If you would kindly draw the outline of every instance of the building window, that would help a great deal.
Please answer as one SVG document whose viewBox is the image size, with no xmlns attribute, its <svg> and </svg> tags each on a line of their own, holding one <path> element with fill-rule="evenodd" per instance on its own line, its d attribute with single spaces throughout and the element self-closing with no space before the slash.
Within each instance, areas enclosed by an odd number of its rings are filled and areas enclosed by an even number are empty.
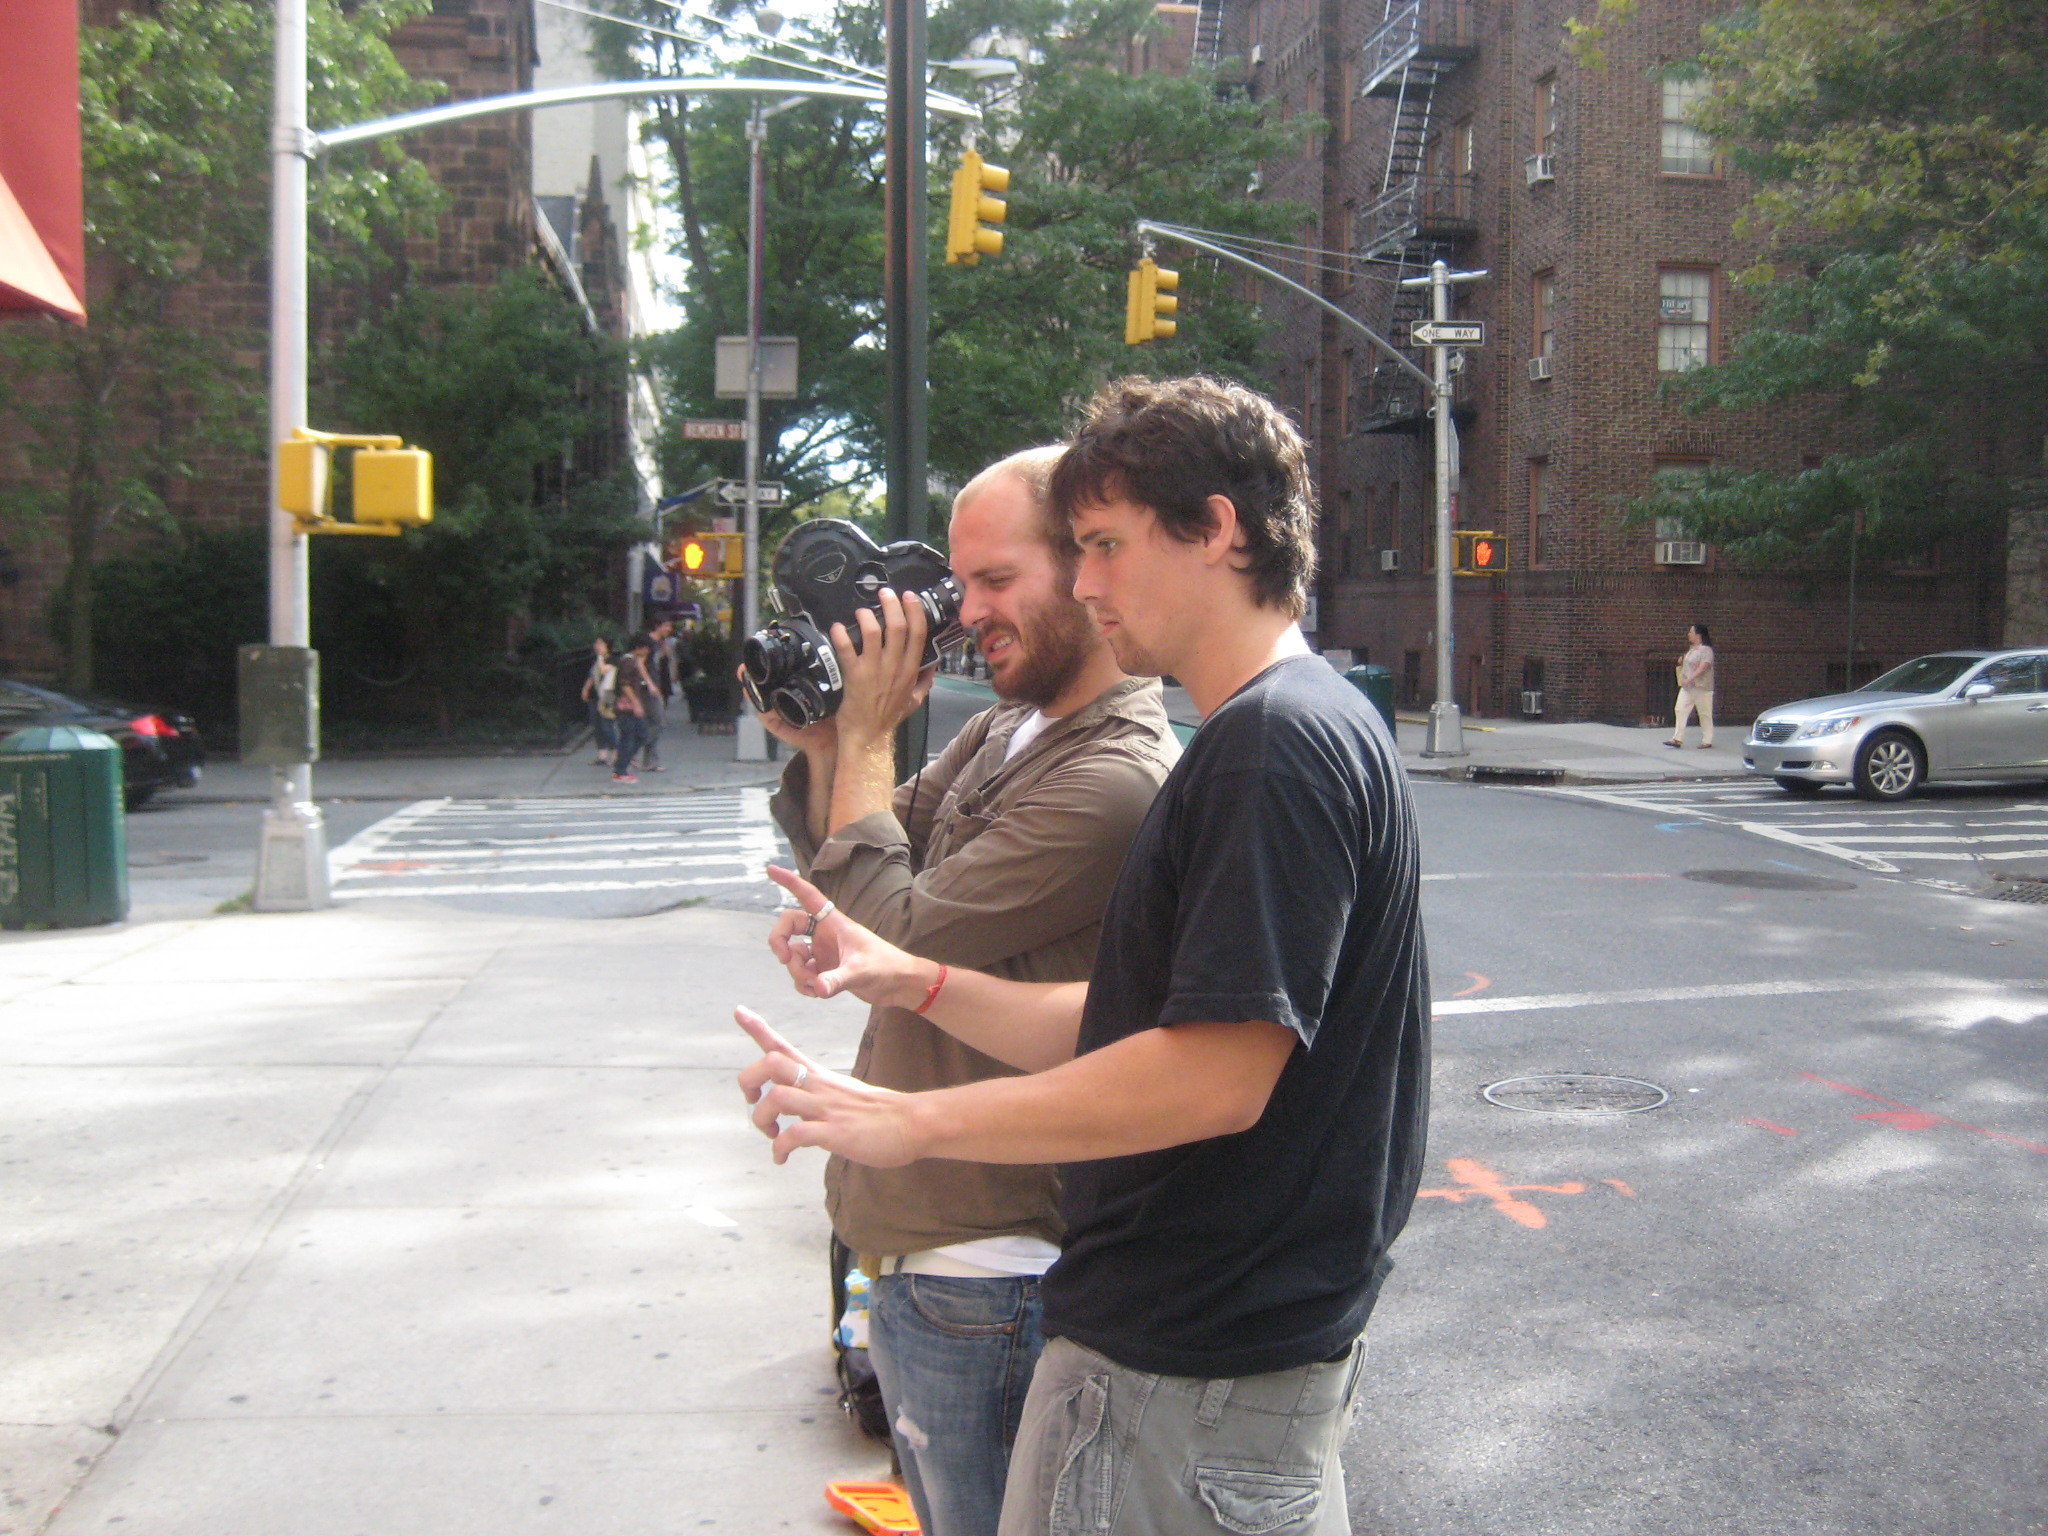
<svg viewBox="0 0 2048 1536">
<path fill-rule="evenodd" d="M 1556 294 L 1555 274 L 1550 272 L 1536 274 L 1532 286 L 1534 318 L 1535 357 L 1552 358 L 1555 350 Z"/>
<path fill-rule="evenodd" d="M 1558 563 L 1557 532 L 1550 502 L 1550 466 L 1547 459 L 1538 458 L 1529 460 L 1528 504 L 1530 565 L 1534 568 L 1550 567 Z"/>
<path fill-rule="evenodd" d="M 1556 153 L 1558 132 L 1557 87 L 1555 75 L 1547 75 L 1536 82 L 1534 96 L 1535 150 L 1539 155 L 1552 156 Z"/>
<path fill-rule="evenodd" d="M 1715 274 L 1711 270 L 1684 269 L 1659 272 L 1658 370 L 1663 373 L 1680 373 L 1712 362 Z"/>
<path fill-rule="evenodd" d="M 1348 145 L 1353 141 L 1355 129 L 1354 104 L 1357 97 L 1357 67 L 1355 61 L 1346 60 L 1342 65 L 1341 70 L 1339 133 L 1339 143 Z"/>
<path fill-rule="evenodd" d="M 1717 159 L 1712 145 L 1705 132 L 1692 123 L 1693 110 L 1705 98 L 1707 87 L 1704 79 L 1665 77 L 1661 83 L 1661 169 L 1664 174 L 1709 177 L 1718 174 Z"/>
<path fill-rule="evenodd" d="M 1352 349 L 1346 349 L 1341 353 L 1337 430 L 1339 436 L 1348 437 L 1353 432 L 1353 406 L 1356 387 L 1356 369 L 1355 354 Z M 1349 491 L 1345 495 L 1348 501 Z"/>
</svg>

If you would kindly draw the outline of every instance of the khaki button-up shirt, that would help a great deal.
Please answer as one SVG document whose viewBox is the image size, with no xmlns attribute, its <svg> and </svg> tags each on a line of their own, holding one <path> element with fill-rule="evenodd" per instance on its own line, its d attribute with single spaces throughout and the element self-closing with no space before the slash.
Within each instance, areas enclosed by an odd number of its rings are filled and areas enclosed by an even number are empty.
<svg viewBox="0 0 2048 1536">
<path fill-rule="evenodd" d="M 1004 757 L 1011 734 L 1033 709 L 1002 704 L 975 717 L 931 765 L 896 791 L 893 813 L 871 813 L 813 845 L 806 824 L 808 769 L 801 756 L 791 764 L 770 806 L 807 876 L 853 919 L 916 955 L 1027 982 L 1086 980 L 1092 968 L 1102 913 L 1130 843 L 1179 752 L 1156 680 L 1129 679 L 1048 728 L 1009 762 Z M 927 1160 L 900 1169 L 872 1169 L 834 1157 L 826 1170 L 827 1205 L 840 1238 L 859 1253 L 902 1254 L 989 1237 L 1025 1235 L 1058 1242 L 1057 1181 L 1053 1168 Z M 874 1008 L 856 1060 L 855 1075 L 880 1086 L 914 1092 L 1016 1073 L 1014 1069 L 968 1047 L 907 1009 Z"/>
</svg>

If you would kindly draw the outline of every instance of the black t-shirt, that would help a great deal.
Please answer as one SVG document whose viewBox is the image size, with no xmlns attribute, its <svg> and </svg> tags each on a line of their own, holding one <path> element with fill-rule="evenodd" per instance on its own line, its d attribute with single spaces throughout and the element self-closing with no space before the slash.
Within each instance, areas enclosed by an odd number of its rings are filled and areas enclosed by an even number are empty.
<svg viewBox="0 0 2048 1536">
<path fill-rule="evenodd" d="M 1300 1036 L 1258 1124 L 1247 1131 L 1150 1153 L 1068 1165 L 1063 1170 L 1067 1247 L 1044 1281 L 1045 1327 L 1137 1370 L 1201 1378 L 1253 1376 L 1339 1355 L 1363 1328 L 1419 1183 L 1427 1108 L 1429 994 L 1418 902 L 1418 853 L 1412 806 L 1394 747 L 1374 708 L 1319 656 L 1277 662 L 1237 692 L 1203 723 L 1155 800 L 1124 865 L 1107 910 L 1078 1040 L 1083 1053 L 1157 1025 L 1270 1020 Z"/>
</svg>

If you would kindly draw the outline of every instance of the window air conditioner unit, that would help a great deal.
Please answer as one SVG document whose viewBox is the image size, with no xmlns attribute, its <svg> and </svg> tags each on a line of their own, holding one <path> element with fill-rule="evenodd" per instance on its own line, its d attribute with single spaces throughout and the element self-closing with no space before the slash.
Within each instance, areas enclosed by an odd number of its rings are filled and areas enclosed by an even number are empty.
<svg viewBox="0 0 2048 1536">
<path fill-rule="evenodd" d="M 1527 365 L 1528 378 L 1532 381 L 1544 381 L 1553 378 L 1551 355 L 1541 355 L 1529 359 Z"/>
<path fill-rule="evenodd" d="M 1386 549 L 1379 552 L 1379 567 L 1382 573 L 1396 573 L 1399 568 L 1399 551 L 1395 549 Z"/>
<path fill-rule="evenodd" d="M 1554 156 L 1546 154 L 1535 154 L 1524 158 L 1525 183 L 1532 187 L 1540 183 L 1549 183 L 1555 180 L 1555 163 Z"/>
<path fill-rule="evenodd" d="M 1249 52 L 1249 62 L 1251 66 L 1256 68 L 1263 63 L 1263 44 L 1253 44 Z"/>
<path fill-rule="evenodd" d="M 1521 711 L 1523 715 L 1531 717 L 1539 716 L 1543 713 L 1544 697 L 1542 690 L 1521 690 Z"/>
<path fill-rule="evenodd" d="M 1657 542 L 1655 546 L 1655 563 L 1662 566 L 1701 565 L 1706 561 L 1706 546 L 1704 542 L 1689 540 L 1666 540 Z"/>
</svg>

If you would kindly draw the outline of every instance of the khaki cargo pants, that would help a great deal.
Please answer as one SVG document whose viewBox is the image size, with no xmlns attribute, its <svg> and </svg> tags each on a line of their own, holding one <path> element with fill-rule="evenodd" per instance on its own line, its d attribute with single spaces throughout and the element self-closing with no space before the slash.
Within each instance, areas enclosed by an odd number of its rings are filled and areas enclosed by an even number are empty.
<svg viewBox="0 0 2048 1536">
<path fill-rule="evenodd" d="M 1347 1536 L 1349 1525 L 1339 1453 L 1365 1350 L 1361 1341 L 1347 1359 L 1244 1378 L 1196 1379 L 1137 1373 L 1063 1337 L 1048 1342 L 1032 1379 L 1010 1465 L 999 1536 Z"/>
</svg>

